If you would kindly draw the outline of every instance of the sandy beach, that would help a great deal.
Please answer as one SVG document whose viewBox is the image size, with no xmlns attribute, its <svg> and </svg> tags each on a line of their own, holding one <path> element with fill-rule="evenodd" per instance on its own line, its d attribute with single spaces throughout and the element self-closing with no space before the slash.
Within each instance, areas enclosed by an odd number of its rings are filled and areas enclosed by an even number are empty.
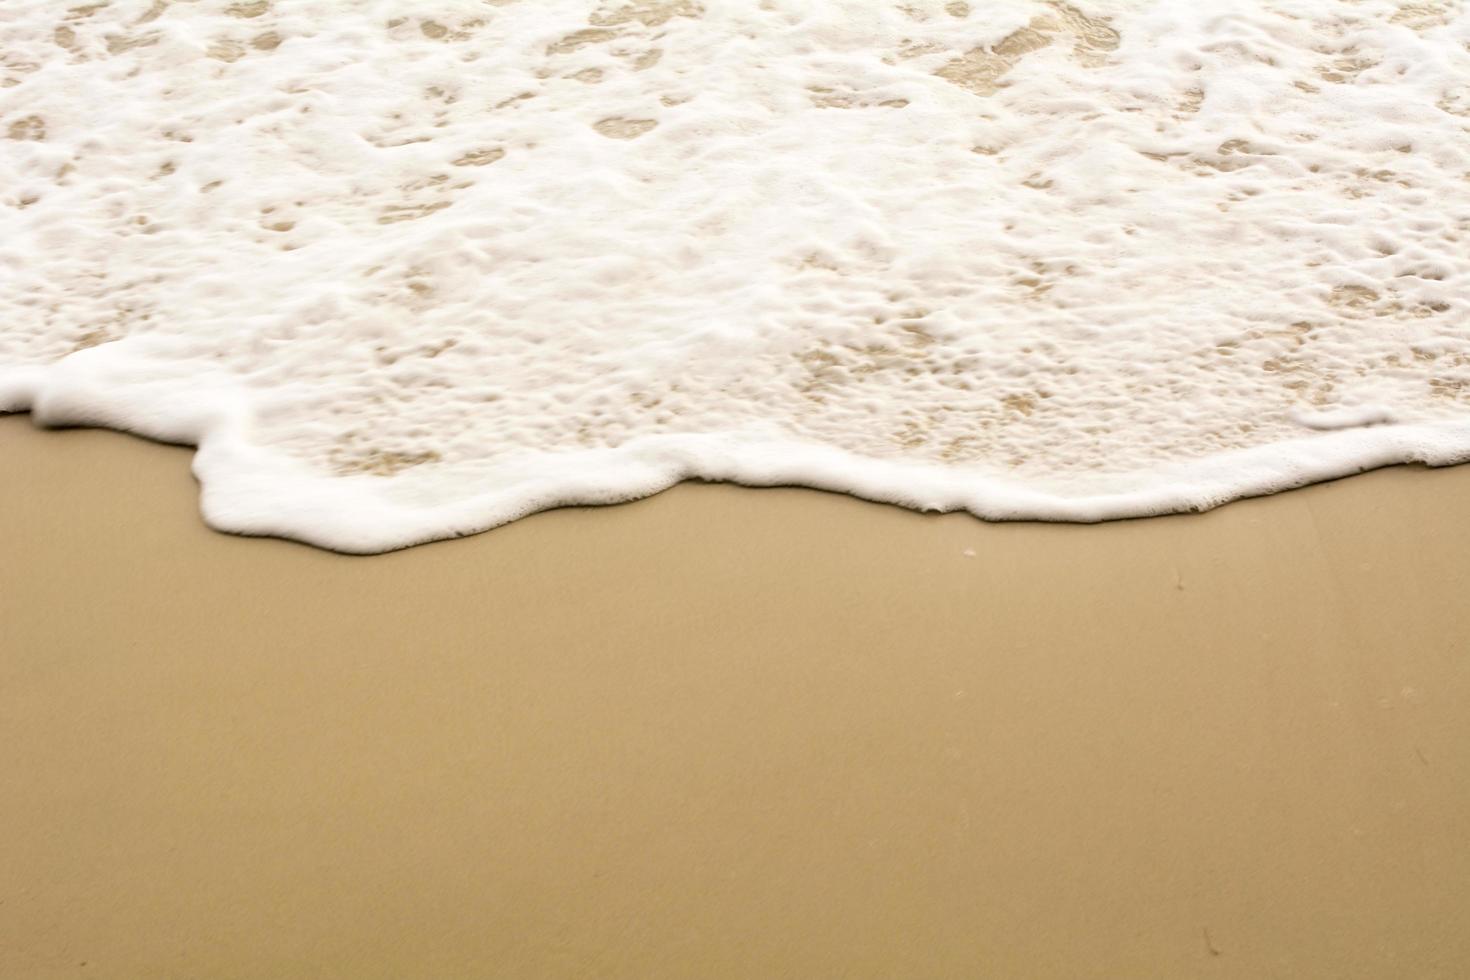
<svg viewBox="0 0 1470 980">
<path fill-rule="evenodd" d="M 0 419 L 0 517 L 7 556 L 0 581 L 0 784 L 0 976 L 941 977 L 1454 977 L 1470 973 L 1470 605 L 1470 469 L 1391 469 L 1194 515 L 1097 525 L 988 525 L 965 515 L 926 516 L 821 492 L 689 484 L 633 505 L 545 513 L 479 536 L 371 558 L 347 558 L 286 541 L 221 536 L 200 523 L 188 451 L 99 430 L 39 431 L 23 416 Z"/>
<path fill-rule="evenodd" d="M 1186 0 L 389 2 L 30 0 L 0 10 L 0 980 L 287 978 L 1098 980 L 1465 980 L 1470 977 L 1470 66 L 1470 4 L 1444 2 L 1191 3 Z"/>
</svg>

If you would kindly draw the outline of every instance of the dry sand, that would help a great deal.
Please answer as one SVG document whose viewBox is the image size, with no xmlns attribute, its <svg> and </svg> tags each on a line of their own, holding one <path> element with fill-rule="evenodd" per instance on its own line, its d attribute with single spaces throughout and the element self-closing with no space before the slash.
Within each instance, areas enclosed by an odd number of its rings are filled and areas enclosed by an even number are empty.
<svg viewBox="0 0 1470 980">
<path fill-rule="evenodd" d="M 100 431 L 44 432 L 0 418 L 0 643 L 0 977 L 1465 977 L 1470 963 L 1470 470 L 1390 470 L 1190 516 L 1092 526 L 987 525 L 964 515 L 926 516 L 819 492 L 688 485 L 631 506 L 546 513 L 478 537 L 374 558 L 345 558 L 283 541 L 228 538 L 200 524 L 186 451 Z"/>
</svg>

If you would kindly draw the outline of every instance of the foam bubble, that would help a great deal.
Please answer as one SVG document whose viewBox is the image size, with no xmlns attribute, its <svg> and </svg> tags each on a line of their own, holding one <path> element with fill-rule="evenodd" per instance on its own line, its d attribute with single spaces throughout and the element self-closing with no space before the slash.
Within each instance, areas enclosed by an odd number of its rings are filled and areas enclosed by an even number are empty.
<svg viewBox="0 0 1470 980">
<path fill-rule="evenodd" d="M 1450 2 L 1061 2 L 574 0 L 220 0 L 59 4 L 22 0 L 0 20 L 0 410 L 31 411 L 39 424 L 100 424 L 196 445 L 206 518 L 228 531 L 286 535 L 347 551 L 375 551 L 483 529 L 549 506 L 629 500 L 687 478 L 812 485 L 928 510 L 965 509 L 992 519 L 1088 520 L 1194 509 L 1394 462 L 1456 463 L 1470 458 L 1470 247 L 1470 14 Z"/>
</svg>

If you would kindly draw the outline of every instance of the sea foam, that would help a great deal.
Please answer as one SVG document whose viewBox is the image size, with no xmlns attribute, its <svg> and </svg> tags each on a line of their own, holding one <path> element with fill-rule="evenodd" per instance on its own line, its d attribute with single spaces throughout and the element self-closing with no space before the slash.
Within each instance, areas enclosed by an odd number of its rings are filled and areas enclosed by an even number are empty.
<svg viewBox="0 0 1470 980">
<path fill-rule="evenodd" d="M 31 411 L 37 423 L 103 425 L 197 446 L 204 512 L 214 526 L 367 553 L 477 531 L 550 506 L 630 500 L 688 478 L 816 486 L 916 508 L 971 511 L 985 518 L 1086 521 L 1194 509 L 1394 462 L 1470 460 L 1470 19 L 1461 3 L 1352 0 L 1065 2 L 902 0 L 83 0 L 7 0 L 0 24 L 0 411 Z"/>
</svg>

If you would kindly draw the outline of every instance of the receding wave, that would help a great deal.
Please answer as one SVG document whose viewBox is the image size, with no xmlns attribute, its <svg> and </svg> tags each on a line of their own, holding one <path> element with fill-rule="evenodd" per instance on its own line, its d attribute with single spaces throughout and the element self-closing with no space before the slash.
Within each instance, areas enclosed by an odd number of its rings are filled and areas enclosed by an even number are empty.
<svg viewBox="0 0 1470 980">
<path fill-rule="evenodd" d="M 88 3 L 12 0 L 0 14 L 0 404 L 46 424 L 101 424 L 195 445 L 206 517 L 224 530 L 290 536 L 346 551 L 375 551 L 484 529 L 548 506 L 632 499 L 688 478 L 813 485 L 919 508 L 966 509 L 984 517 L 1091 520 L 1193 509 L 1398 461 L 1448 464 L 1470 459 L 1470 17 L 1459 2 L 941 2 L 937 0 L 522 0 L 118 0 Z"/>
</svg>

